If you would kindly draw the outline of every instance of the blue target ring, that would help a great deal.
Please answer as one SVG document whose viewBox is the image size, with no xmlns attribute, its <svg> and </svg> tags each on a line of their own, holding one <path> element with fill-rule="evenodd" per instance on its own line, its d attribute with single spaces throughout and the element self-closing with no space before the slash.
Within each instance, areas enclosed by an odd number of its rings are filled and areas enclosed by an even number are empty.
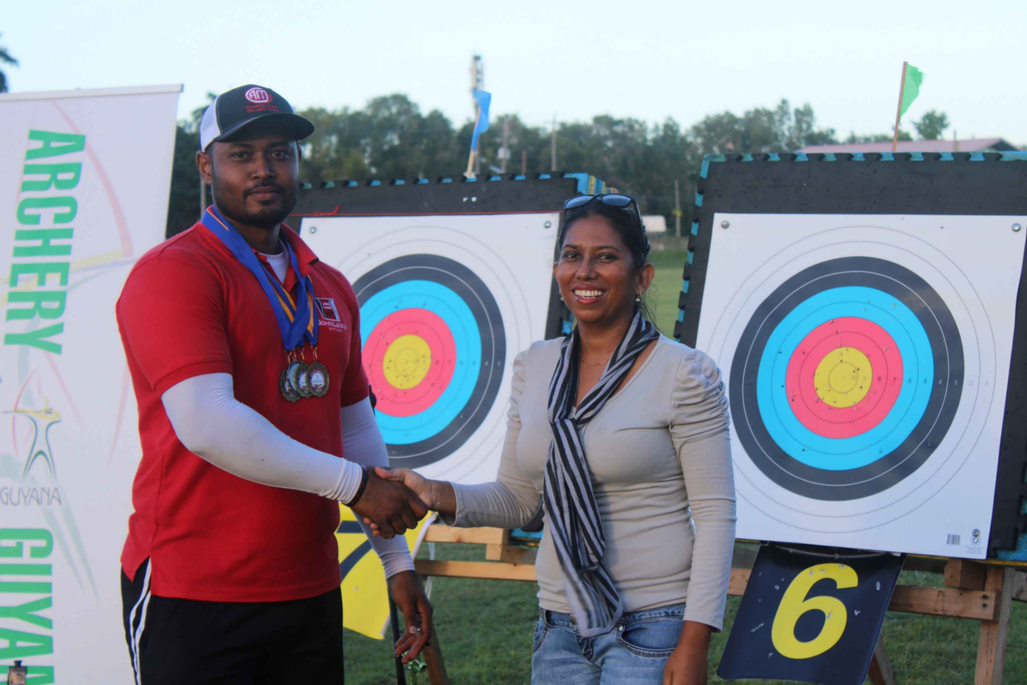
<svg viewBox="0 0 1027 685">
<path fill-rule="evenodd" d="M 352 284 L 361 308 L 361 334 L 365 361 L 384 358 L 381 354 L 370 354 L 367 345 L 373 338 L 387 343 L 398 335 L 381 329 L 391 321 L 404 321 L 422 324 L 429 318 L 446 329 L 438 338 L 452 341 L 451 349 L 445 345 L 431 350 L 432 356 L 442 351 L 450 358 L 441 360 L 452 373 L 435 375 L 438 382 L 419 395 L 419 399 L 406 405 L 409 411 L 406 415 L 390 415 L 383 406 L 377 415 L 392 466 L 419 467 L 437 462 L 451 455 L 473 436 L 494 406 L 504 374 L 506 350 L 506 335 L 499 307 L 485 283 L 469 268 L 451 259 L 437 255 L 413 254 L 393 259 L 374 267 Z M 372 377 L 382 378 L 383 373 L 368 373 Z"/>
<path fill-rule="evenodd" d="M 482 358 L 481 333 L 470 307 L 454 291 L 435 282 L 423 280 L 410 280 L 391 287 L 369 298 L 361 307 L 362 325 L 362 344 L 366 345 L 370 333 L 378 327 L 386 317 L 404 309 L 422 309 L 436 314 L 444 321 L 453 337 L 456 347 L 455 374 L 437 401 L 427 409 L 413 417 L 397 417 L 380 410 L 376 416 L 386 444 L 408 445 L 427 440 L 438 431 L 438 426 L 448 424 L 455 420 L 473 394 Z"/>
<path fill-rule="evenodd" d="M 845 257 L 810 266 L 787 279 L 759 304 L 742 332 L 733 359 L 729 382 L 729 396 L 735 433 L 749 458 L 772 482 L 801 496 L 824 501 L 845 501 L 871 496 L 888 489 L 923 467 L 948 432 L 961 399 L 964 369 L 963 350 L 958 327 L 943 299 L 924 279 L 901 265 L 872 257 Z M 903 370 L 902 387 L 894 404 L 880 422 L 849 438 L 830 438 L 814 433 L 801 423 L 791 407 L 786 386 L 787 367 L 808 334 L 834 319 L 862 319 L 889 334 L 899 349 Z"/>
<path fill-rule="evenodd" d="M 934 366 L 930 340 L 922 324 L 910 308 L 893 296 L 873 288 L 851 286 L 831 289 L 816 294 L 792 309 L 778 324 L 769 337 L 760 362 L 757 380 L 757 399 L 763 412 L 763 420 L 772 439 L 791 457 L 814 468 L 833 470 L 849 470 L 867 466 L 898 448 L 922 418 L 927 408 L 933 384 Z M 894 407 L 887 417 L 873 429 L 850 439 L 833 439 L 818 435 L 802 425 L 792 410 L 790 399 L 784 390 L 788 364 L 809 332 L 824 323 L 843 317 L 857 317 L 873 322 L 889 333 L 898 345 L 905 371 L 902 389 Z"/>
</svg>

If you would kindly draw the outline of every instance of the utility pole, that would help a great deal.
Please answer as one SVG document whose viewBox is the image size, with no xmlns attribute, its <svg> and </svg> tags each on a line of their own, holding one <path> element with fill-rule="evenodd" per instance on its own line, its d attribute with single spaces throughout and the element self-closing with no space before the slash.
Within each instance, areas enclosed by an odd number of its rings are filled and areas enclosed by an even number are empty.
<svg viewBox="0 0 1027 685">
<path fill-rule="evenodd" d="M 500 173 L 506 174 L 507 170 L 507 163 L 511 156 L 511 152 L 508 146 L 509 142 L 511 123 L 508 116 L 504 121 L 501 146 L 498 151 L 497 155 L 499 162 Z"/>
<path fill-rule="evenodd" d="M 557 171 L 557 119 L 554 113 L 551 134 L 551 171 Z"/>
<path fill-rule="evenodd" d="M 478 102 L 475 96 L 475 91 L 484 88 L 484 70 L 481 55 L 476 54 L 472 56 L 471 69 L 471 84 L 470 93 L 472 97 L 474 119 L 476 122 L 480 114 Z M 477 150 L 472 150 L 469 156 L 467 170 L 464 175 L 469 179 L 473 179 L 480 175 L 480 160 L 481 156 Z"/>
<path fill-rule="evenodd" d="M 678 179 L 675 178 L 674 183 L 675 209 L 674 208 L 675 226 L 675 236 L 679 237 L 682 235 L 681 230 L 681 225 L 682 211 L 680 206 L 679 183 Z"/>
<path fill-rule="evenodd" d="M 484 81 L 483 64 L 481 55 L 476 54 L 472 56 L 471 69 L 471 89 L 473 108 L 476 114 L 477 110 L 477 101 L 473 96 L 474 91 L 484 87 Z"/>
</svg>

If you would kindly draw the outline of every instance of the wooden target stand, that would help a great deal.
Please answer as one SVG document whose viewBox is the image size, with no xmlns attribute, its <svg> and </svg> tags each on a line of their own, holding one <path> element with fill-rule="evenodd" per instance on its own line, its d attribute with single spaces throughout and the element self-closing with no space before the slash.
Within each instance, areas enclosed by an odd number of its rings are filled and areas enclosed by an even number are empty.
<svg viewBox="0 0 1027 685">
<path fill-rule="evenodd" d="M 976 621 L 980 623 L 974 683 L 978 685 L 1001 685 L 1004 681 L 1005 655 L 1013 601 L 1027 602 L 1027 571 L 1021 566 L 948 558 L 906 557 L 903 570 L 935 573 L 943 576 L 943 587 L 899 584 L 895 588 L 888 611 Z M 442 525 L 432 525 L 425 538 L 426 542 L 484 545 L 486 561 L 415 560 L 415 570 L 423 576 L 535 582 L 535 547 L 512 543 L 510 531 L 496 528 L 453 528 Z M 747 588 L 755 552 L 746 546 L 737 546 L 728 595 L 741 597 Z M 874 654 L 868 679 L 875 685 L 895 685 L 899 684 L 881 639 Z M 439 645 L 436 638 L 425 655 L 430 685 L 445 685 L 449 683 Z"/>
</svg>

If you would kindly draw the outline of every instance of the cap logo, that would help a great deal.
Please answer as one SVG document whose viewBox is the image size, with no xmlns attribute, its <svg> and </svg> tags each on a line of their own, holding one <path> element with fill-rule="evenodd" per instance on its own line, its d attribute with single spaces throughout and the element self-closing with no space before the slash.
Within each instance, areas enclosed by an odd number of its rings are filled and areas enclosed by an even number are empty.
<svg viewBox="0 0 1027 685">
<path fill-rule="evenodd" d="M 248 101 L 258 104 L 262 104 L 269 103 L 272 99 L 269 93 L 265 89 L 258 87 L 254 87 L 247 90 L 244 96 Z"/>
</svg>

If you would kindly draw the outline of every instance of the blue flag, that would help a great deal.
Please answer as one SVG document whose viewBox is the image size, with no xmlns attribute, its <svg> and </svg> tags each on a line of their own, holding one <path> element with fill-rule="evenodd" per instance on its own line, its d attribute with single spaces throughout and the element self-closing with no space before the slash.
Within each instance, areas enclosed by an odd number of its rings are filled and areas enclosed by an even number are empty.
<svg viewBox="0 0 1027 685">
<path fill-rule="evenodd" d="M 478 148 L 478 143 L 480 135 L 489 129 L 489 111 L 491 99 L 491 93 L 477 89 L 473 91 L 473 96 L 478 104 L 478 115 L 472 136 L 471 145 L 471 151 L 476 152 Z"/>
</svg>

